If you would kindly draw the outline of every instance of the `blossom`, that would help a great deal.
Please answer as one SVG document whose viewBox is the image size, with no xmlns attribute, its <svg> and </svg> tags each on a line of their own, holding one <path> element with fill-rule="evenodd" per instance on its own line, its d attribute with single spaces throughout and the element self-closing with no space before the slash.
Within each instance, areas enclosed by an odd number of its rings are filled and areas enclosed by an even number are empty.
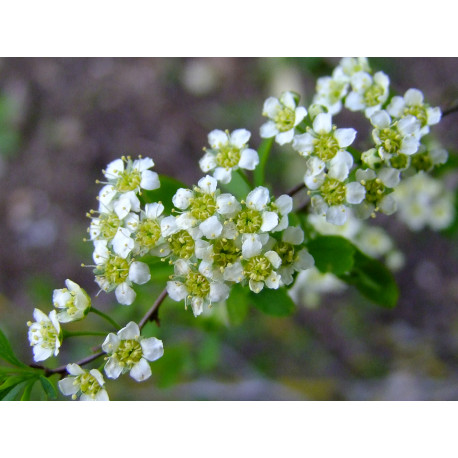
<svg viewBox="0 0 458 458">
<path fill-rule="evenodd" d="M 73 363 L 67 365 L 66 369 L 69 375 L 58 382 L 58 386 L 61 392 L 66 396 L 70 396 L 70 394 L 75 401 L 79 393 L 81 401 L 108 401 L 109 399 L 107 392 L 104 387 L 105 382 L 101 373 L 96 369 L 92 369 L 88 371 L 84 370 L 78 365 Z"/>
<path fill-rule="evenodd" d="M 116 379 L 122 374 L 129 372 L 130 376 L 135 380 L 139 382 L 145 380 L 151 376 L 151 368 L 148 361 L 152 362 L 162 357 L 164 352 L 162 341 L 154 337 L 146 338 L 141 337 L 139 327 L 135 322 L 130 322 L 116 334 L 112 333 L 108 334 L 102 346 L 102 350 L 109 355 L 104 368 L 106 374 L 109 378 Z"/>
<path fill-rule="evenodd" d="M 58 322 L 65 323 L 80 320 L 86 316 L 91 306 L 91 300 L 86 291 L 73 281 L 67 279 L 65 282 L 67 288 L 59 289 L 55 289 L 53 292 L 53 303 L 56 308 L 62 310 L 57 315 Z"/>
<path fill-rule="evenodd" d="M 248 257 L 242 262 L 243 268 L 243 276 L 247 279 L 250 290 L 256 293 L 260 293 L 265 286 L 270 289 L 278 289 L 281 285 L 281 277 L 277 270 L 278 270 L 282 262 L 280 257 L 277 252 L 270 250 L 264 253 Z"/>
<path fill-rule="evenodd" d="M 340 77 L 340 73 L 338 72 L 336 67 L 332 77 L 326 76 L 318 78 L 316 86 L 316 93 L 313 99 L 313 103 L 326 107 L 328 113 L 332 115 L 338 114 L 342 108 L 342 99 L 347 95 L 349 87 L 349 79 L 345 77 Z M 310 113 L 310 107 L 309 109 L 309 115 Z"/>
<path fill-rule="evenodd" d="M 366 117 L 370 117 L 374 112 L 379 110 L 388 97 L 389 93 L 389 79 L 387 75 L 381 71 L 376 73 L 372 76 L 363 70 L 352 75 L 351 80 L 351 84 L 352 90 L 346 98 L 345 105 L 350 111 L 365 111 Z"/>
<path fill-rule="evenodd" d="M 247 129 L 238 129 L 232 132 L 219 130 L 217 129 L 209 133 L 208 139 L 211 149 L 204 149 L 205 155 L 200 159 L 199 163 L 201 170 L 205 173 L 214 170 L 213 175 L 217 180 L 223 183 L 231 182 L 232 172 L 240 168 L 247 170 L 254 170 L 259 163 L 259 158 L 258 153 L 254 149 L 248 148 L 247 144 L 252 134 Z"/>
<path fill-rule="evenodd" d="M 96 266 L 94 272 L 96 277 L 96 281 L 100 288 L 106 292 L 115 291 L 116 298 L 119 303 L 125 305 L 131 305 L 135 299 L 136 295 L 135 291 L 131 287 L 132 283 L 143 284 L 149 281 L 151 277 L 148 265 L 139 261 L 135 261 L 131 258 L 124 258 L 113 253 L 108 249 L 106 241 L 102 240 L 94 242 L 95 247 L 93 256 Z"/>
<path fill-rule="evenodd" d="M 208 272 L 206 272 L 206 265 L 201 263 L 197 270 L 187 261 L 180 259 L 174 264 L 174 275 L 172 280 L 167 283 L 167 290 L 170 298 L 176 301 L 185 300 L 185 308 L 190 301 L 194 316 L 200 315 L 203 311 L 204 306 L 227 299 L 229 295 L 229 287 L 222 281 L 208 277 Z"/>
<path fill-rule="evenodd" d="M 292 142 L 296 126 L 300 124 L 307 114 L 306 108 L 301 106 L 297 106 L 298 102 L 299 96 L 292 92 L 288 91 L 282 93 L 279 99 L 271 97 L 265 100 L 263 108 L 263 116 L 269 117 L 269 121 L 262 125 L 260 129 L 260 137 L 267 138 L 275 137 L 276 142 L 281 145 Z"/>
<path fill-rule="evenodd" d="M 62 334 L 56 311 L 52 310 L 49 314 L 49 316 L 45 315 L 42 311 L 35 307 L 33 314 L 35 322 L 33 323 L 29 321 L 27 324 L 29 326 L 28 337 L 30 344 L 33 348 L 34 360 L 37 362 L 48 359 L 52 355 L 56 356 L 58 355 L 62 340 Z"/>
</svg>

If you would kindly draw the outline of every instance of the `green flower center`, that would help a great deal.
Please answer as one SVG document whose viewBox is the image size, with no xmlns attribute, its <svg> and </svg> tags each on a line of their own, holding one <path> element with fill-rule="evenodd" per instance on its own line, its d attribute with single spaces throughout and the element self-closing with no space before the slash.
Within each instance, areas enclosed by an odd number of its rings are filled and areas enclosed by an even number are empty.
<svg viewBox="0 0 458 458">
<path fill-rule="evenodd" d="M 321 135 L 317 138 L 313 140 L 314 146 L 314 152 L 318 155 L 320 159 L 324 161 L 328 161 L 332 159 L 336 155 L 340 148 L 337 141 L 334 137 L 333 132 L 329 132 L 331 133 Z"/>
<path fill-rule="evenodd" d="M 241 155 L 241 150 L 230 144 L 220 147 L 216 156 L 216 161 L 218 166 L 228 169 L 235 167 L 239 163 Z"/>
<path fill-rule="evenodd" d="M 99 220 L 100 238 L 110 240 L 115 236 L 120 225 L 120 221 L 115 213 L 100 213 Z"/>
<path fill-rule="evenodd" d="M 346 194 L 346 189 L 345 184 L 333 178 L 327 177 L 324 182 L 320 189 L 320 193 L 325 201 L 329 206 L 340 205 L 345 202 Z"/>
<path fill-rule="evenodd" d="M 422 127 L 426 125 L 427 125 L 427 116 L 426 109 L 425 107 L 421 105 L 420 106 L 416 105 L 418 106 L 413 106 L 405 107 L 403 115 L 405 116 L 410 115 L 412 115 L 416 117 L 418 121 L 420 121 Z"/>
<path fill-rule="evenodd" d="M 214 264 L 220 268 L 224 268 L 232 264 L 237 261 L 240 257 L 240 249 L 236 247 L 236 246 L 233 240 L 221 239 L 217 239 L 213 245 L 213 255 L 212 259 Z"/>
<path fill-rule="evenodd" d="M 282 241 L 278 241 L 274 249 L 280 257 L 282 261 L 281 265 L 284 266 L 293 264 L 295 260 L 295 249 L 293 245 Z"/>
<path fill-rule="evenodd" d="M 79 386 L 79 388 L 83 394 L 90 395 L 94 398 L 96 395 L 102 388 L 96 378 L 89 373 L 85 373 L 76 377 L 73 383 Z"/>
<path fill-rule="evenodd" d="M 190 203 L 189 210 L 193 218 L 200 220 L 205 220 L 211 216 L 216 212 L 216 201 L 213 194 L 203 193 L 198 193 L 196 196 L 190 199 Z"/>
<path fill-rule="evenodd" d="M 262 225 L 262 215 L 259 211 L 248 208 L 245 208 L 237 214 L 236 225 L 237 229 L 239 233 L 257 233 L 260 229 Z"/>
<path fill-rule="evenodd" d="M 124 259 L 118 256 L 110 256 L 104 265 L 100 266 L 102 273 L 97 277 L 104 277 L 110 285 L 117 285 L 125 282 L 128 276 L 129 272 L 129 263 Z"/>
<path fill-rule="evenodd" d="M 372 203 L 377 206 L 377 203 L 380 201 L 384 194 L 386 189 L 380 178 L 370 180 L 366 181 L 363 180 L 362 183 L 366 190 L 365 200 L 370 203 Z"/>
<path fill-rule="evenodd" d="M 398 152 L 401 148 L 402 138 L 396 128 L 392 127 L 388 127 L 386 128 L 380 129 L 379 134 L 379 138 L 381 142 L 381 145 L 387 153 L 394 154 Z"/>
<path fill-rule="evenodd" d="M 139 186 L 141 181 L 141 172 L 135 169 L 131 170 L 125 170 L 121 173 L 115 186 L 116 190 L 120 192 L 125 192 L 137 190 Z"/>
<path fill-rule="evenodd" d="M 277 129 L 281 132 L 285 132 L 290 130 L 294 128 L 295 120 L 295 111 L 287 107 L 282 108 L 276 115 L 274 119 Z"/>
<path fill-rule="evenodd" d="M 267 279 L 272 272 L 273 268 L 271 263 L 267 257 L 261 255 L 250 258 L 246 263 L 244 267 L 244 274 L 248 279 L 259 282 Z"/>
<path fill-rule="evenodd" d="M 113 354 L 122 365 L 129 369 L 139 362 L 143 355 L 143 352 L 140 343 L 134 339 L 128 340 L 121 340 L 121 341 L 115 353 Z"/>
<path fill-rule="evenodd" d="M 192 271 L 188 273 L 184 284 L 190 296 L 195 297 L 199 297 L 203 298 L 207 297 L 210 291 L 210 284 L 207 278 L 198 272 L 192 272 Z"/>
<path fill-rule="evenodd" d="M 397 155 L 390 158 L 390 164 L 393 168 L 402 170 L 407 168 L 410 162 L 410 157 L 404 154 L 397 154 Z"/>
<path fill-rule="evenodd" d="M 379 104 L 381 101 L 385 91 L 384 91 L 383 87 L 380 86 L 376 84 L 373 84 L 365 91 L 364 96 L 364 101 L 366 105 L 366 106 L 371 107 Z"/>
<path fill-rule="evenodd" d="M 411 165 L 418 171 L 422 170 L 423 171 L 428 171 L 432 169 L 434 164 L 433 163 L 428 153 L 426 151 L 425 153 L 417 154 L 419 153 L 415 154 L 411 157 Z"/>
<path fill-rule="evenodd" d="M 177 257 L 181 259 L 189 259 L 194 253 L 195 247 L 195 243 L 193 239 L 189 233 L 185 230 L 181 230 L 174 234 L 169 237 L 168 240 L 172 253 Z"/>
<path fill-rule="evenodd" d="M 57 331 L 51 322 L 45 321 L 40 321 L 40 329 L 33 329 L 32 331 L 33 335 L 31 345 L 40 344 L 44 348 L 50 349 L 54 349 L 57 341 L 59 337 Z"/>
<path fill-rule="evenodd" d="M 156 244 L 161 236 L 161 230 L 160 225 L 157 220 L 150 219 L 146 219 L 140 222 L 136 235 L 136 240 L 140 246 L 145 247 L 149 249 L 153 248 Z"/>
</svg>

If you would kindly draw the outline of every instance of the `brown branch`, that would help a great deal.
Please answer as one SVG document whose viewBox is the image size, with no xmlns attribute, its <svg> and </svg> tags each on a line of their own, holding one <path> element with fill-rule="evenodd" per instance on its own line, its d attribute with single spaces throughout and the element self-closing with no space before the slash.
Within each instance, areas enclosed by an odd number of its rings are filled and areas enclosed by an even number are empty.
<svg viewBox="0 0 458 458">
<path fill-rule="evenodd" d="M 442 117 L 444 117 L 455 112 L 458 112 L 458 104 L 448 109 L 443 111 L 442 113 Z"/>
<path fill-rule="evenodd" d="M 303 189 L 305 188 L 305 183 L 301 183 L 297 185 L 289 191 L 286 194 L 292 197 Z"/>
<path fill-rule="evenodd" d="M 150 309 L 140 321 L 139 324 L 139 328 L 142 329 L 148 321 L 156 321 L 159 326 L 159 324 L 158 311 L 160 306 L 167 296 L 167 289 L 165 288 L 158 297 L 155 302 Z"/>
</svg>

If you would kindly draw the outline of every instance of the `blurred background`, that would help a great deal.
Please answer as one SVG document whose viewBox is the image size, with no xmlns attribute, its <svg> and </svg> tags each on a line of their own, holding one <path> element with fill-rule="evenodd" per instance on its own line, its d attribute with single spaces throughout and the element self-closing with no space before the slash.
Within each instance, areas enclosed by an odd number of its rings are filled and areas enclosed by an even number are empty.
<svg viewBox="0 0 458 458">
<path fill-rule="evenodd" d="M 304 106 L 311 102 L 317 77 L 330 74 L 339 58 L 249 58 L 53 59 L 0 59 L 0 241 L 0 328 L 6 333 L 20 359 L 32 363 L 26 325 L 35 306 L 49 313 L 53 288 L 63 288 L 67 277 L 77 282 L 93 297 L 98 291 L 91 269 L 81 268 L 80 263 L 91 263 L 92 244 L 83 242 L 89 222 L 84 214 L 97 206 L 98 185 L 94 183 L 107 163 L 123 154 L 150 156 L 154 159 L 156 172 L 177 178 L 190 186 L 202 176 L 198 164 L 210 130 L 246 128 L 253 133 L 249 145 L 257 149 L 263 101 L 270 95 L 279 96 L 284 89 L 300 92 Z M 376 224 L 384 227 L 404 256 L 404 266 L 395 273 L 401 292 L 398 308 L 386 311 L 371 304 L 352 289 L 339 289 L 332 295 L 302 296 L 295 314 L 286 318 L 269 317 L 253 308 L 239 326 L 230 325 L 224 305 L 214 306 L 211 312 L 196 318 L 180 304 L 167 300 L 160 309 L 161 326 L 149 322 L 144 333 L 164 340 L 165 356 L 152 364 L 153 378 L 139 385 L 126 375 L 106 385 L 111 398 L 123 400 L 458 400 L 458 233 L 452 229 L 438 233 L 427 229 L 413 232 L 395 218 L 377 217 Z M 370 59 L 373 70 L 384 70 L 390 77 L 392 90 L 401 95 L 410 87 L 422 90 L 428 102 L 445 110 L 458 102 L 458 59 L 448 58 Z M 149 284 L 137 288 L 137 301 L 129 308 L 117 304 L 112 294 L 101 293 L 93 303 L 122 323 L 142 317 L 165 284 Z M 280 194 L 301 181 L 304 172 L 303 159 L 286 148 L 281 157 L 274 152 L 267 168 L 271 185 Z M 79 360 L 101 341 L 98 337 L 85 337 L 65 340 L 57 360 L 45 362 L 55 366 Z M 453 113 L 431 130 L 451 156 L 458 154 L 458 114 Z M 355 127 L 358 131 L 357 147 L 365 148 L 370 130 L 359 113 L 346 113 L 335 117 L 338 127 Z M 85 321 L 69 325 L 69 330 L 95 329 L 110 330 L 99 317 L 90 315 Z M 456 185 L 456 176 L 449 174 L 447 184 L 452 190 Z"/>
</svg>

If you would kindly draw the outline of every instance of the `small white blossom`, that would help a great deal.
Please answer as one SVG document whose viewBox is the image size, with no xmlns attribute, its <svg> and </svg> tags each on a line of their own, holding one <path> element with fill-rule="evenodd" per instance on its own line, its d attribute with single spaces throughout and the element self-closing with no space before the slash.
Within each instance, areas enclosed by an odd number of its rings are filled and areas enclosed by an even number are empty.
<svg viewBox="0 0 458 458">
<path fill-rule="evenodd" d="M 105 382 L 101 373 L 97 369 L 93 369 L 86 371 L 76 364 L 68 364 L 66 369 L 69 375 L 58 382 L 58 386 L 63 395 L 68 396 L 72 396 L 73 400 L 77 399 L 78 394 L 80 394 L 80 401 L 108 401 L 109 399 L 106 389 L 104 387 Z"/>
<path fill-rule="evenodd" d="M 305 107 L 297 106 L 299 96 L 291 91 L 281 93 L 280 100 L 274 97 L 270 97 L 265 100 L 263 108 L 263 116 L 269 117 L 269 121 L 262 125 L 260 129 L 260 137 L 267 138 L 275 137 L 276 142 L 281 145 L 292 142 L 296 126 L 300 124 L 307 114 Z"/>
<path fill-rule="evenodd" d="M 201 170 L 206 173 L 212 171 L 214 178 L 223 183 L 230 183 L 232 176 L 232 172 L 240 168 L 247 170 L 254 170 L 259 163 L 259 157 L 257 151 L 248 147 L 248 142 L 252 134 L 247 129 L 238 129 L 229 134 L 229 131 L 215 130 L 209 133 L 208 139 L 211 149 L 205 149 L 205 154 L 199 162 Z"/>
<path fill-rule="evenodd" d="M 164 352 L 162 341 L 154 337 L 147 338 L 141 337 L 138 325 L 134 322 L 130 322 L 116 334 L 112 333 L 108 334 L 102 346 L 102 350 L 109 355 L 104 369 L 106 374 L 109 378 L 116 379 L 122 374 L 129 372 L 130 376 L 138 382 L 148 379 L 151 375 L 151 368 L 148 361 L 152 362 L 163 356 Z"/>
<path fill-rule="evenodd" d="M 33 347 L 34 361 L 38 362 L 48 359 L 49 357 L 58 355 L 62 340 L 62 334 L 59 322 L 57 318 L 56 310 L 52 310 L 49 314 L 49 316 L 45 315 L 42 311 L 35 307 L 33 314 L 35 322 L 28 322 L 27 325 L 29 326 L 28 337 L 30 344 Z"/>
<path fill-rule="evenodd" d="M 281 277 L 277 270 L 281 267 L 282 260 L 278 254 L 274 250 L 270 250 L 262 254 L 256 255 L 243 260 L 243 276 L 247 279 L 250 290 L 256 293 L 260 293 L 265 286 L 270 289 L 277 289 L 282 285 L 281 281 Z"/>
<path fill-rule="evenodd" d="M 86 291 L 73 281 L 67 279 L 65 282 L 67 288 L 59 289 L 55 289 L 53 292 L 53 305 L 60 311 L 57 314 L 57 318 L 59 322 L 64 323 L 80 320 L 86 316 L 91 306 L 91 300 Z"/>
</svg>

